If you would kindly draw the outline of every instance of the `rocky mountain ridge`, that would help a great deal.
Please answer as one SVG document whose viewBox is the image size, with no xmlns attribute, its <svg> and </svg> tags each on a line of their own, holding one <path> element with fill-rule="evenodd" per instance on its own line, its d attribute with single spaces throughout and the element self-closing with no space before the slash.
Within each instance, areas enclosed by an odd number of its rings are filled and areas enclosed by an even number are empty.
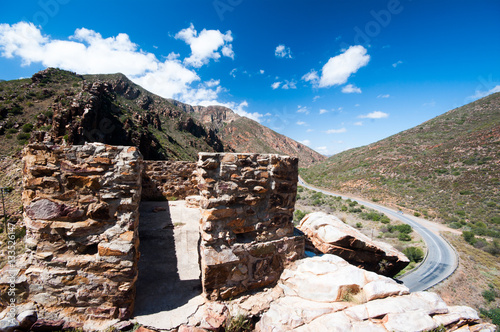
<svg viewBox="0 0 500 332">
<path fill-rule="evenodd" d="M 177 101 L 165 99 L 151 93 L 130 81 L 127 77 L 121 74 L 105 75 L 80 75 L 57 69 L 49 68 L 33 75 L 31 79 L 3 82 L 0 87 L 0 135 L 7 134 L 2 138 L 8 140 L 6 145 L 0 149 L 0 155 L 8 155 L 17 150 L 26 142 L 30 131 L 46 131 L 55 143 L 81 144 L 86 141 L 138 146 L 145 159 L 195 160 L 197 152 L 240 152 L 289 154 L 300 158 L 302 166 L 309 166 L 312 162 L 324 159 L 322 155 L 284 136 L 265 129 L 260 130 L 271 136 L 268 141 L 281 143 L 271 147 L 251 142 L 256 139 L 253 132 L 240 132 L 239 134 L 247 137 L 248 145 L 235 144 L 224 135 L 222 129 L 234 122 L 244 120 L 230 109 L 219 106 L 204 107 L 187 105 Z M 19 134 L 19 130 L 25 125 L 31 128 L 23 135 L 17 135 L 18 141 L 12 140 L 12 134 Z M 255 122 L 251 129 L 265 127 Z"/>
</svg>

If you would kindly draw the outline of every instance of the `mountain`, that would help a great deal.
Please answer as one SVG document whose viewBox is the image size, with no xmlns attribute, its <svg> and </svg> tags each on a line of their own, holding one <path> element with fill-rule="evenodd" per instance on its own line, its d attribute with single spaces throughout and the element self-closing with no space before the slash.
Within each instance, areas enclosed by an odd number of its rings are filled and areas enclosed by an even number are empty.
<svg viewBox="0 0 500 332">
<path fill-rule="evenodd" d="M 323 156 L 312 150 L 251 120 L 241 117 L 228 108 L 217 106 L 204 107 L 187 105 L 174 100 L 165 99 L 151 93 L 132 82 L 122 74 L 104 75 L 81 75 L 53 68 L 49 68 L 36 74 L 30 79 L 0 82 L 0 137 L 3 143 L 0 147 L 0 155 L 9 155 L 19 151 L 27 141 L 31 132 L 44 131 L 57 143 L 81 144 L 85 142 L 99 141 L 110 144 L 131 145 L 138 146 L 144 158 L 151 159 L 195 160 L 199 151 L 216 152 L 242 152 L 286 154 L 299 157 L 301 165 L 305 167 L 316 161 L 325 160 Z M 231 135 L 234 130 L 238 130 L 238 137 L 242 137 L 245 144 Z M 43 134 L 36 134 L 42 139 Z"/>
<path fill-rule="evenodd" d="M 216 131 L 223 142 L 231 149 L 235 151 L 258 151 L 264 153 L 282 154 L 294 156 L 300 156 L 301 165 L 310 165 L 326 159 L 323 155 L 317 153 L 306 146 L 278 133 L 264 126 L 253 120 L 238 115 L 228 108 L 221 106 L 192 106 L 178 102 L 179 101 L 169 100 L 175 105 L 181 108 L 210 128 Z"/>
<path fill-rule="evenodd" d="M 461 107 L 457 108 L 415 127 L 369 145 L 349 150 L 333 156 L 307 169 L 302 169 L 301 174 L 305 180 L 315 185 L 347 193 L 351 193 L 400 208 L 412 211 L 417 216 L 421 214 L 429 218 L 436 218 L 447 222 L 451 227 L 471 231 L 477 234 L 500 238 L 500 92 Z"/>
</svg>

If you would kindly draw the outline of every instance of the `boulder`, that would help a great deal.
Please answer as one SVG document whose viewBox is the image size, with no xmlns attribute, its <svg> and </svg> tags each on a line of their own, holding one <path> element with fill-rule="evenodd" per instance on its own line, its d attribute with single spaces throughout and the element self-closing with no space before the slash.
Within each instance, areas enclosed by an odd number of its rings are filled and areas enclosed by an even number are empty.
<svg viewBox="0 0 500 332">
<path fill-rule="evenodd" d="M 388 244 L 372 240 L 361 232 L 343 222 L 338 217 L 321 212 L 316 212 L 308 215 L 302 219 L 298 228 L 306 235 L 306 250 L 318 253 L 329 254 L 333 254 L 341 257 L 353 265 L 387 276 L 393 276 L 406 267 L 410 261 L 406 256 Z"/>
<path fill-rule="evenodd" d="M 437 294 L 429 292 L 418 292 L 410 294 L 406 287 L 389 278 L 354 267 L 340 257 L 326 254 L 294 261 L 283 273 L 277 287 L 283 289 L 283 296 L 271 302 L 269 310 L 263 314 L 256 326 L 256 331 L 264 332 L 289 331 L 375 331 L 425 331 L 434 329 L 442 325 L 449 331 L 465 326 L 475 331 L 479 320 L 476 311 L 467 307 L 449 307 Z M 485 331 L 489 331 L 490 325 L 484 325 Z"/>
</svg>

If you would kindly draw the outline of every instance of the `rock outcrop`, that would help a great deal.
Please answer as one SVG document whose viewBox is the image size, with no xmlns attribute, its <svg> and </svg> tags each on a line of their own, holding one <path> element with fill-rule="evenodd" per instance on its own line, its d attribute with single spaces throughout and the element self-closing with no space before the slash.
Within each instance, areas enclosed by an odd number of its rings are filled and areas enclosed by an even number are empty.
<svg viewBox="0 0 500 332">
<path fill-rule="evenodd" d="M 264 332 L 293 331 L 410 331 L 428 331 L 443 326 L 449 332 L 462 327 L 461 331 L 494 331 L 495 327 L 489 324 L 479 324 L 479 316 L 472 308 L 458 306 L 448 306 L 437 294 L 429 292 L 420 292 L 409 294 L 408 289 L 389 278 L 354 267 L 341 258 L 333 255 L 323 255 L 296 261 L 284 271 L 277 286 L 283 290 L 284 295 L 271 303 L 269 310 L 263 314 L 256 327 L 256 331 Z"/>
<path fill-rule="evenodd" d="M 201 259 L 202 283 L 205 296 L 213 300 L 230 298 L 249 290 L 263 287 L 274 283 L 278 280 L 285 265 L 294 260 L 304 256 L 304 237 L 294 235 L 292 220 L 297 188 L 298 166 L 297 158 L 274 155 L 200 153 L 198 164 L 198 184 L 202 197 L 200 202 L 202 210 L 200 255 Z"/>
<path fill-rule="evenodd" d="M 367 270 L 376 272 L 386 276 L 393 276 L 409 264 L 408 258 L 389 244 L 372 240 L 354 228 L 346 224 L 336 217 L 332 215 L 328 215 L 322 212 L 316 212 L 308 215 L 303 218 L 298 227 L 306 236 L 306 249 L 317 253 L 332 254 L 339 256 L 356 266 L 362 267 Z"/>
</svg>

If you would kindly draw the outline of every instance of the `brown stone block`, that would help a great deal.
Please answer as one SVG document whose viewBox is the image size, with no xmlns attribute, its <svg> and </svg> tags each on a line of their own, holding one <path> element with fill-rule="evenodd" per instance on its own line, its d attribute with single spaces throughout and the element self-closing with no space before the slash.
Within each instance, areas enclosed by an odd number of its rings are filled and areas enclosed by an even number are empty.
<svg viewBox="0 0 500 332">
<path fill-rule="evenodd" d="M 117 241 L 115 242 L 102 242 L 98 244 L 98 252 L 100 256 L 125 256 L 129 254 L 133 248 L 133 244 L 129 242 L 123 241 Z"/>
<path fill-rule="evenodd" d="M 219 220 L 222 219 L 231 217 L 235 217 L 237 215 L 236 210 L 232 209 L 223 208 L 221 209 L 216 209 L 204 210 L 202 213 L 202 220 L 209 221 Z"/>
<path fill-rule="evenodd" d="M 221 160 L 222 163 L 235 163 L 238 159 L 238 157 L 234 154 L 227 153 L 229 154 L 224 154 Z"/>
<path fill-rule="evenodd" d="M 70 189 L 88 188 L 93 190 L 97 190 L 101 188 L 100 182 L 99 181 L 100 177 L 98 176 L 78 176 L 72 175 L 74 176 L 69 176 L 66 178 L 67 182 L 67 187 Z"/>
<path fill-rule="evenodd" d="M 112 319 L 117 317 L 118 312 L 118 308 L 114 307 L 96 307 L 98 308 L 93 307 L 89 307 L 86 309 L 86 313 L 90 319 Z"/>
</svg>

